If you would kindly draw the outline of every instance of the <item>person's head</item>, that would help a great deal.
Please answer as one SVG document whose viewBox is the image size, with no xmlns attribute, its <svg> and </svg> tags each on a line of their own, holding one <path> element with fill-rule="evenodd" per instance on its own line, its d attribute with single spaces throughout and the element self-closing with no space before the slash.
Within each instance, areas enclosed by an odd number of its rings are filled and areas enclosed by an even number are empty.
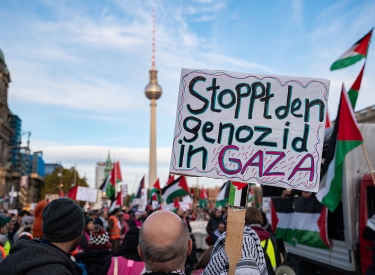
<svg viewBox="0 0 375 275">
<path fill-rule="evenodd" d="M 90 217 L 94 220 L 98 217 L 98 212 L 95 210 L 90 213 Z"/>
<path fill-rule="evenodd" d="M 195 267 L 195 270 L 204 269 L 208 264 L 211 258 L 211 256 L 214 246 L 210 246 L 203 254 L 198 262 Z"/>
<path fill-rule="evenodd" d="M 217 228 L 220 234 L 224 233 L 226 229 L 226 227 L 224 223 L 219 223 L 218 226 L 218 228 Z"/>
<path fill-rule="evenodd" d="M 7 224 L 11 222 L 11 218 L 9 217 L 7 217 L 0 215 L 0 234 L 4 235 L 7 234 L 8 230 Z"/>
<path fill-rule="evenodd" d="M 140 231 L 138 251 L 140 257 L 144 260 L 147 270 L 155 272 L 168 272 L 178 270 L 185 270 L 185 265 L 186 257 L 191 254 L 192 246 L 192 241 L 190 238 L 189 232 L 185 224 L 179 216 L 170 211 L 160 210 L 151 214 L 143 224 Z"/>
<path fill-rule="evenodd" d="M 4 247 L 6 243 L 7 239 L 7 235 L 4 235 L 0 234 L 0 246 Z"/>
<path fill-rule="evenodd" d="M 137 210 L 134 214 L 134 218 L 138 220 L 140 220 L 140 219 L 142 216 L 142 212 L 138 211 Z"/>
<path fill-rule="evenodd" d="M 262 215 L 260 210 L 254 207 L 249 207 L 246 209 L 245 220 L 245 224 L 247 225 L 254 224 L 258 224 L 262 225 L 263 224 L 263 220 Z"/>
<path fill-rule="evenodd" d="M 108 212 L 103 210 L 100 215 L 100 216 L 106 220 L 107 218 L 108 220 Z"/>
<path fill-rule="evenodd" d="M 96 224 L 92 226 L 94 227 L 93 228 L 90 233 L 89 246 L 90 249 L 102 249 L 106 250 L 111 248 L 111 245 L 109 241 L 109 236 L 108 234 L 103 227 L 97 224 Z"/>
<path fill-rule="evenodd" d="M 222 213 L 219 209 L 215 209 L 214 216 L 214 217 L 218 219 L 222 217 Z"/>
<path fill-rule="evenodd" d="M 128 230 L 122 243 L 119 255 L 129 260 L 131 260 L 141 262 L 142 260 L 138 254 L 139 236 L 140 229 L 138 227 L 134 226 Z"/>
<path fill-rule="evenodd" d="M 122 209 L 118 208 L 120 209 L 117 209 L 116 215 L 118 218 L 123 215 L 123 213 Z"/>
<path fill-rule="evenodd" d="M 13 232 L 15 224 L 17 221 L 16 216 L 13 214 L 10 215 L 11 221 L 7 224 L 7 228 L 8 232 Z"/>
<path fill-rule="evenodd" d="M 47 201 L 43 200 L 42 200 L 38 202 L 35 208 L 35 213 L 34 211 L 35 217 L 35 218 L 32 229 L 33 235 L 35 237 L 43 237 L 42 224 L 43 220 L 42 219 L 42 212 L 44 208 L 47 204 Z"/>
<path fill-rule="evenodd" d="M 84 229 L 86 232 L 91 232 L 89 231 L 93 230 L 94 226 L 94 221 L 91 217 L 87 217 L 85 220 L 85 224 Z"/>
<path fill-rule="evenodd" d="M 66 252 L 70 252 L 74 250 L 79 243 L 82 231 L 84 227 L 84 215 L 82 209 L 73 201 L 69 199 L 61 198 L 52 201 L 45 206 L 42 213 L 42 228 L 44 239 L 56 245 Z"/>
<path fill-rule="evenodd" d="M 176 213 L 176 214 L 182 218 L 184 214 L 184 212 L 181 208 L 177 208 Z"/>
</svg>

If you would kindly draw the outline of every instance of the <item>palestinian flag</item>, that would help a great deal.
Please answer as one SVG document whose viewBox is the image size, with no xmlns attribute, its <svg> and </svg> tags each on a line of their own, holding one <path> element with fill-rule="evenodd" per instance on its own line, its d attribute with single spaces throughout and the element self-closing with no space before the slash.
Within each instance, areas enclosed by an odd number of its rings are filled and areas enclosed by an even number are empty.
<svg viewBox="0 0 375 275">
<path fill-rule="evenodd" d="M 161 202 L 161 193 L 160 182 L 158 178 L 157 180 L 154 184 L 151 190 L 150 189 L 149 199 L 150 197 L 148 205 L 150 205 L 153 210 L 156 210 L 160 204 Z"/>
<path fill-rule="evenodd" d="M 136 205 L 138 205 L 138 211 L 145 211 L 147 207 L 148 203 L 147 198 L 147 189 L 145 189 L 145 177 L 143 177 L 140 183 L 134 198 L 133 201 L 133 206 Z"/>
<path fill-rule="evenodd" d="M 348 96 L 354 111 L 356 103 L 358 97 L 359 89 L 360 91 L 361 83 L 365 66 L 365 64 L 364 64 L 358 76 L 352 86 L 348 92 Z"/>
<path fill-rule="evenodd" d="M 122 182 L 122 177 L 121 175 L 120 164 L 118 160 L 113 166 L 113 168 L 110 174 L 110 184 L 107 185 L 106 192 L 106 196 L 112 200 L 116 199 L 115 198 L 116 190 L 117 183 Z"/>
<path fill-rule="evenodd" d="M 207 207 L 208 203 L 208 197 L 203 187 L 202 188 L 200 191 L 199 200 L 199 207 L 205 209 Z"/>
<path fill-rule="evenodd" d="M 150 191 L 150 195 L 151 195 L 155 193 L 156 193 L 160 194 L 161 191 L 160 182 L 158 178 L 157 180 L 154 184 Z"/>
<path fill-rule="evenodd" d="M 153 193 L 152 197 L 151 195 L 151 203 L 148 205 L 151 205 L 151 209 L 154 210 L 156 210 L 161 207 L 160 196 L 159 197 L 156 193 Z"/>
<path fill-rule="evenodd" d="M 174 175 L 170 175 L 166 184 L 166 185 L 170 185 L 173 181 L 174 183 L 175 178 L 174 180 Z"/>
<path fill-rule="evenodd" d="M 325 129 L 327 129 L 331 127 L 332 126 L 329 114 L 328 108 L 327 106 L 326 114 Z"/>
<path fill-rule="evenodd" d="M 367 56 L 368 49 L 373 29 L 371 31 L 358 41 L 343 54 L 333 63 L 330 69 L 331 71 L 347 67 L 359 61 Z"/>
<path fill-rule="evenodd" d="M 232 182 L 228 181 L 223 184 L 223 185 L 220 189 L 220 190 L 216 199 L 216 207 L 226 207 L 229 199 L 230 187 L 231 183 Z"/>
<path fill-rule="evenodd" d="M 293 204 L 293 198 L 272 198 L 271 213 L 272 224 L 272 228 L 276 238 L 282 238 L 286 242 L 295 245 L 293 219 L 294 215 Z"/>
<path fill-rule="evenodd" d="M 106 192 L 108 185 L 110 182 L 110 174 L 108 174 L 105 178 L 102 184 L 101 184 L 99 188 L 102 192 Z"/>
<path fill-rule="evenodd" d="M 328 249 L 330 248 L 330 245 L 328 237 L 327 223 L 328 209 L 317 201 L 318 200 L 314 197 L 307 198 L 299 197 L 294 199 L 294 214 L 293 223 L 295 230 L 295 237 L 296 241 L 300 244 L 319 248 Z"/>
<path fill-rule="evenodd" d="M 171 183 L 163 188 L 162 191 L 162 199 L 167 203 L 171 203 L 173 199 L 180 196 L 189 195 L 189 189 L 186 180 L 185 176 L 180 176 L 179 178 L 175 180 Z"/>
<path fill-rule="evenodd" d="M 248 183 L 238 182 L 232 182 L 230 186 L 229 203 L 230 206 L 246 207 L 247 203 L 247 199 L 249 191 L 249 185 Z"/>
<path fill-rule="evenodd" d="M 123 206 L 123 201 L 122 192 L 120 191 L 117 195 L 116 200 L 113 201 L 110 207 L 110 212 L 111 212 L 116 209 L 122 206 Z"/>
<path fill-rule="evenodd" d="M 332 212 L 336 209 L 340 201 L 342 190 L 342 184 L 344 161 L 347 154 L 352 150 L 363 143 L 363 139 L 358 127 L 348 96 L 343 85 L 342 88 L 339 108 L 335 125 L 329 145 L 328 150 L 322 171 L 321 186 L 316 196 L 318 200 Z"/>
<path fill-rule="evenodd" d="M 250 186 L 249 190 L 248 199 L 248 203 L 251 203 L 252 202 L 254 197 L 253 192 L 252 186 Z"/>
</svg>

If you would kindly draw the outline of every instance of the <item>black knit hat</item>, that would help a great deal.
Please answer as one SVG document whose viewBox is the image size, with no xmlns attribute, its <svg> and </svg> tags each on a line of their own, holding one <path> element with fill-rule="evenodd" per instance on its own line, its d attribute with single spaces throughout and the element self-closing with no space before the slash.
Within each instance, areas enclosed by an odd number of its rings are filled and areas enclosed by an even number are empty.
<svg viewBox="0 0 375 275">
<path fill-rule="evenodd" d="M 135 226 L 130 228 L 128 232 L 126 234 L 121 247 L 119 255 L 122 256 L 127 259 L 137 261 L 142 261 L 138 253 L 139 237 L 140 229 Z"/>
<path fill-rule="evenodd" d="M 79 206 L 73 201 L 69 199 L 61 198 L 52 201 L 45 206 L 42 213 L 42 221 L 43 219 L 42 228 L 45 241 L 56 242 L 65 242 L 70 241 L 80 236 L 84 227 L 84 216 L 83 212 Z"/>
</svg>

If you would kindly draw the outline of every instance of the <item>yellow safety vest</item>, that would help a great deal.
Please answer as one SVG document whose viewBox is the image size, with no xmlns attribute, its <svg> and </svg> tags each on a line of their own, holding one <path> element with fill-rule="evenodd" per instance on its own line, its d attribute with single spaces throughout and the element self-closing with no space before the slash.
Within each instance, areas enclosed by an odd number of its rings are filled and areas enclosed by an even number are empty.
<svg viewBox="0 0 375 275">
<path fill-rule="evenodd" d="M 269 239 L 267 239 L 262 241 L 261 240 L 261 245 L 264 249 L 267 240 L 268 240 L 268 243 L 266 252 L 270 260 L 272 266 L 275 271 L 276 265 L 276 259 L 274 247 L 272 241 Z"/>
</svg>

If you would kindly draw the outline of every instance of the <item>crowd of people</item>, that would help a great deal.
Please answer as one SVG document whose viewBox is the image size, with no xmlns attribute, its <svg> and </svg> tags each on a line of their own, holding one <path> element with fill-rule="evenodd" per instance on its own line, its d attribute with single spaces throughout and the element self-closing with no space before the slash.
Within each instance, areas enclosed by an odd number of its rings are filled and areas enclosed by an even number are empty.
<svg viewBox="0 0 375 275">
<path fill-rule="evenodd" d="M 226 274 L 229 264 L 227 255 L 224 251 L 226 232 L 227 208 L 186 210 L 176 209 L 175 213 L 164 210 L 141 212 L 124 207 L 116 209 L 109 213 L 107 209 L 85 213 L 75 202 L 69 199 L 58 199 L 50 202 L 40 201 L 32 212 L 22 211 L 17 214 L 13 213 L 0 213 L 0 273 L 12 275 L 21 274 L 129 274 L 161 274 L 172 273 L 201 275 Z M 258 209 L 251 207 L 246 210 L 246 220 L 244 230 L 244 243 L 242 257 L 238 266 L 238 274 L 269 274 L 275 269 L 277 260 L 276 244 L 267 230 L 262 214 Z M 190 221 L 207 221 L 207 243 L 210 247 L 205 251 L 197 251 L 191 231 Z"/>
</svg>

